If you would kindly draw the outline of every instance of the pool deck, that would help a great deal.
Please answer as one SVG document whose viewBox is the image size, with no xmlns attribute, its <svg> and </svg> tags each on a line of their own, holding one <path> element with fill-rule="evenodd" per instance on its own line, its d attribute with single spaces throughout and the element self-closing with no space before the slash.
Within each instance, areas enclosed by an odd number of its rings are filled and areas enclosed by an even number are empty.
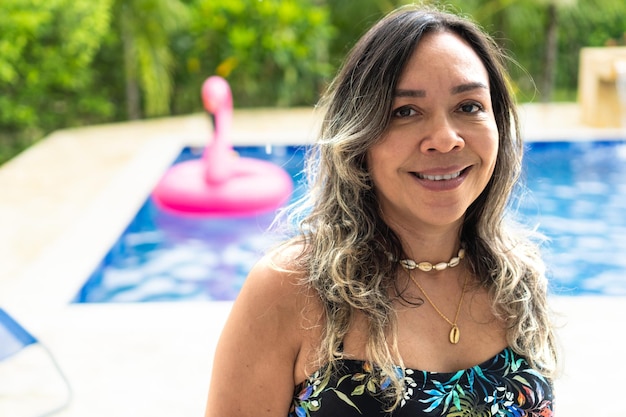
<svg viewBox="0 0 626 417">
<path fill-rule="evenodd" d="M 210 125 L 203 114 L 64 130 L 56 132 L 0 168 L 0 305 L 49 347 L 68 376 L 75 393 L 72 403 L 59 417 L 141 416 L 164 417 L 202 416 L 215 344 L 232 303 L 224 302 L 195 302 L 123 304 L 68 304 L 76 292 L 145 200 L 156 181 L 184 145 L 203 145 L 210 134 Z M 553 308 L 559 313 L 564 361 L 563 376 L 557 381 L 558 415 L 570 417 L 593 415 L 623 417 L 624 412 L 616 405 L 621 393 L 621 376 L 626 370 L 622 357 L 623 320 L 626 316 L 626 297 L 553 297 Z M 232 139 L 235 144 L 295 144 L 311 142 L 319 121 L 312 109 L 236 110 Z M 523 105 L 521 111 L 524 136 L 529 140 L 626 139 L 626 129 L 595 129 L 581 125 L 577 104 Z M 15 381 L 15 385 L 36 386 L 24 395 L 22 404 L 48 404 L 56 399 L 45 386 L 38 390 L 36 381 Z M 4 385 L 0 380 L 0 416 L 20 417 L 20 404 L 8 405 Z M 11 373 L 26 378 L 33 373 Z M 23 363 L 25 371 L 33 364 Z"/>
</svg>

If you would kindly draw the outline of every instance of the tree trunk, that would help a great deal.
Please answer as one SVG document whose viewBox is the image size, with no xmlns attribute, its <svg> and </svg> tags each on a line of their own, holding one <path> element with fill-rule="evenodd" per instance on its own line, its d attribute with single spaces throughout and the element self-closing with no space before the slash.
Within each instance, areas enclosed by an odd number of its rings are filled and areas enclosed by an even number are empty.
<svg viewBox="0 0 626 417">
<path fill-rule="evenodd" d="M 125 78 L 126 104 L 128 120 L 136 120 L 141 118 L 141 110 L 140 89 L 138 79 L 138 74 L 136 56 L 136 48 L 134 38 L 131 31 L 130 24 L 123 14 L 121 17 L 121 36 L 124 56 Z"/>
<path fill-rule="evenodd" d="M 544 58 L 544 69 L 542 77 L 541 88 L 540 95 L 542 102 L 547 102 L 552 101 L 555 81 L 556 64 L 558 49 L 558 10 L 556 5 L 554 2 L 550 2 L 547 11 L 548 13 L 546 27 L 546 46 Z"/>
</svg>

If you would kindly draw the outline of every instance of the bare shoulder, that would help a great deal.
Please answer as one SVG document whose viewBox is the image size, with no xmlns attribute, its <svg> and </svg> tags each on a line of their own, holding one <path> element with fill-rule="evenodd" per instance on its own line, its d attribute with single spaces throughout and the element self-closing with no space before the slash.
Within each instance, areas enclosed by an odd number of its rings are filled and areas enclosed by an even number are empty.
<svg viewBox="0 0 626 417">
<path fill-rule="evenodd" d="M 295 268 L 294 253 L 275 252 L 262 258 L 250 272 L 234 305 L 220 338 L 216 351 L 206 416 L 220 416 L 287 415 L 294 389 L 296 371 L 303 346 L 309 346 L 309 326 L 305 323 L 306 311 L 312 300 L 310 292 L 302 282 L 303 272 Z M 246 384 L 245 396 L 241 396 L 242 382 Z M 263 410 L 256 409 L 262 403 Z"/>
<path fill-rule="evenodd" d="M 250 303 L 257 308 L 273 311 L 278 313 L 282 311 L 294 313 L 305 305 L 308 299 L 310 292 L 303 278 L 306 273 L 296 260 L 299 253 L 297 247 L 289 247 L 280 251 L 275 251 L 263 257 L 252 269 L 249 274 L 236 302 L 236 305 Z M 293 315 L 289 315 L 288 319 L 294 319 Z"/>
<path fill-rule="evenodd" d="M 267 337 L 280 337 L 284 343 L 283 348 L 290 347 L 294 354 L 298 354 L 301 324 L 300 319 L 302 310 L 308 303 L 308 293 L 307 286 L 303 284 L 304 271 L 296 267 L 294 248 L 287 251 L 274 252 L 263 257 L 251 270 L 234 304 L 228 324 L 237 326 L 239 331 L 245 330 L 250 334 L 263 339 Z M 255 323 L 254 327 L 250 327 L 250 323 Z"/>
</svg>

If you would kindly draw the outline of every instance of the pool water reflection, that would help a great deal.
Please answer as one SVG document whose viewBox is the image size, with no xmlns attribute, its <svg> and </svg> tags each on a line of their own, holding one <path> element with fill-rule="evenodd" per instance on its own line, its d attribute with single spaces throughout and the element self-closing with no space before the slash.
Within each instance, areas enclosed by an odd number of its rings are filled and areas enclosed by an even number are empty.
<svg viewBox="0 0 626 417">
<path fill-rule="evenodd" d="M 626 295 L 626 183 L 626 142 L 591 142 L 564 142 L 532 143 L 526 157 L 525 164 L 527 170 L 526 181 L 531 193 L 522 203 L 522 212 L 540 225 L 538 229 L 552 239 L 546 251 L 546 259 L 552 281 L 552 291 L 561 294 L 591 294 Z"/>
</svg>

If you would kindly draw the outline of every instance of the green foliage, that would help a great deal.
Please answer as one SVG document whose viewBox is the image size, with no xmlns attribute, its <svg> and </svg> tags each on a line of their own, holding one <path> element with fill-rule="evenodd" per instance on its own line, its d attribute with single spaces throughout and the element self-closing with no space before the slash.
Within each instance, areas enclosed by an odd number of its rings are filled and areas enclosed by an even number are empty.
<svg viewBox="0 0 626 417">
<path fill-rule="evenodd" d="M 128 119 L 132 102 L 140 109 L 134 117 L 189 113 L 202 110 L 199 88 L 208 75 L 219 74 L 229 79 L 237 107 L 313 105 L 353 44 L 372 24 L 386 13 L 410 0 L 90 0 L 0 0 L 0 163 L 52 130 L 66 127 Z M 510 70 L 520 101 L 536 100 L 537 93 L 534 80 L 538 83 L 545 70 L 546 28 L 548 24 L 548 5 L 552 1 L 558 2 L 558 53 L 555 92 L 555 99 L 574 99 L 577 86 L 580 47 L 626 43 L 626 4 L 624 0 L 422 0 L 469 16 L 482 25 L 519 64 L 510 63 Z"/>
<path fill-rule="evenodd" d="M 388 0 L 363 0 L 357 1 L 335 0 L 326 0 L 330 11 L 331 22 L 336 31 L 336 36 L 330 46 L 330 58 L 333 65 L 338 66 L 341 64 L 351 48 L 354 44 L 377 20 L 397 7 L 411 2 L 410 1 Z"/>
<path fill-rule="evenodd" d="M 186 30 L 189 20 L 188 7 L 180 0 L 111 0 L 113 4 L 111 9 L 112 19 L 110 28 L 102 40 L 101 47 L 91 67 L 98 69 L 97 78 L 100 89 L 94 93 L 106 98 L 113 104 L 112 120 L 136 119 L 145 116 L 149 117 L 169 115 L 173 89 L 173 74 L 177 63 L 172 53 L 171 42 L 176 32 Z"/>
<path fill-rule="evenodd" d="M 200 86 L 207 76 L 218 73 L 230 82 L 236 106 L 278 106 L 311 105 L 316 102 L 323 82 L 332 71 L 327 58 L 328 43 L 332 35 L 327 8 L 312 0 L 247 0 L 218 2 L 209 0 L 197 0 L 190 3 L 193 18 L 188 32 L 179 36 L 175 42 L 176 56 L 183 61 L 176 78 L 177 90 L 174 100 L 175 113 L 183 113 L 200 109 Z"/>
<path fill-rule="evenodd" d="M 70 0 L 3 0 L 0 4 L 0 162 L 11 156 L 46 133 L 57 128 L 88 123 L 96 116 L 105 116 L 110 113 L 110 106 L 106 99 L 96 94 L 85 94 L 87 90 L 98 91 L 92 82 L 94 70 L 89 66 L 104 34 L 108 30 L 110 1 Z"/>
<path fill-rule="evenodd" d="M 138 94 L 143 93 L 143 107 L 147 116 L 167 115 L 170 111 L 170 102 L 172 90 L 172 75 L 175 65 L 170 46 L 172 34 L 186 26 L 189 17 L 187 7 L 178 0 L 116 0 L 114 10 L 116 34 L 119 41 L 119 51 L 123 52 L 123 57 L 126 81 L 126 94 Z M 140 117 L 140 109 L 129 109 L 129 116 Z M 130 88 L 136 88 L 138 91 L 130 92 Z"/>
<path fill-rule="evenodd" d="M 558 50 L 555 86 L 557 94 L 554 99 L 574 100 L 577 87 L 580 49 L 586 46 L 605 46 L 613 40 L 623 39 L 626 32 L 626 2 L 622 0 L 452 0 L 445 2 L 470 15 L 498 40 L 501 46 L 506 49 L 519 65 L 512 63 L 509 67 L 514 83 L 517 87 L 520 101 L 532 101 L 536 99 L 537 93 L 535 83 L 539 81 L 545 66 L 544 56 L 546 45 L 547 7 L 550 2 L 555 1 L 558 6 Z"/>
<path fill-rule="evenodd" d="M 615 44 L 623 44 L 626 39 L 626 0 L 578 0 L 578 7 L 563 9 L 560 27 L 559 64 L 557 75 L 557 87 L 566 88 L 570 90 L 576 90 L 578 79 L 579 55 L 581 47 L 594 47 L 609 46 Z"/>
</svg>

